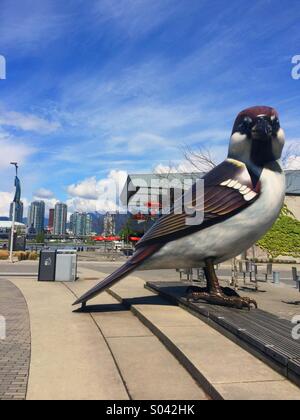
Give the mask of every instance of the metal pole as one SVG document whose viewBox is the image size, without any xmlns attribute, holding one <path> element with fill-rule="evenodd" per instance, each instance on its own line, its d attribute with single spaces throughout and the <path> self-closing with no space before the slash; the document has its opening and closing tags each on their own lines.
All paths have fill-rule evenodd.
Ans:
<svg viewBox="0 0 300 420">
<path fill-rule="evenodd" d="M 16 208 L 16 204 L 17 203 L 13 202 L 13 213 L 11 229 L 10 249 L 10 262 L 13 263 L 13 255 L 14 237 L 15 219 Z"/>
<path fill-rule="evenodd" d="M 16 196 L 13 202 L 13 212 L 11 229 L 11 233 L 10 248 L 10 254 L 9 259 L 12 264 L 13 262 L 13 256 L 14 238 L 15 221 L 16 211 L 16 200 L 15 202 Z M 16 174 L 16 178 L 18 175 L 18 163 L 16 162 L 11 162 L 11 165 L 15 166 Z"/>
</svg>

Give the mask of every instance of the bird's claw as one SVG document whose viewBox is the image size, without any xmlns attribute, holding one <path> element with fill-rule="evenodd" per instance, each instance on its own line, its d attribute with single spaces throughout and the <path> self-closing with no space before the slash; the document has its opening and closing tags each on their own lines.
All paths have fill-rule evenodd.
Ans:
<svg viewBox="0 0 300 420">
<path fill-rule="evenodd" d="M 188 291 L 187 298 L 188 302 L 192 301 L 197 302 L 202 300 L 215 305 L 230 307 L 238 309 L 242 309 L 246 308 L 251 311 L 252 304 L 257 310 L 258 306 L 257 303 L 254 299 L 246 297 L 240 297 L 239 295 L 233 296 L 228 296 L 223 293 L 210 293 L 201 291 L 201 292 L 192 291 Z"/>
</svg>

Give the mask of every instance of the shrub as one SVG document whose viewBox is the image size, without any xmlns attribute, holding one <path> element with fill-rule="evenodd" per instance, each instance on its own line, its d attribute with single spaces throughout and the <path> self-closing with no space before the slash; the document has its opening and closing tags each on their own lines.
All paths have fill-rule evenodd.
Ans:
<svg viewBox="0 0 300 420">
<path fill-rule="evenodd" d="M 278 219 L 271 229 L 258 243 L 259 246 L 266 251 L 267 251 L 272 258 L 276 258 L 281 255 L 284 256 L 300 257 L 300 223 L 288 209 L 286 205 L 285 205 L 282 210 L 280 215 Z"/>
<path fill-rule="evenodd" d="M 28 259 L 34 261 L 36 261 L 38 258 L 38 253 L 36 252 L 30 252 L 29 255 Z"/>
<path fill-rule="evenodd" d="M 9 252 L 7 251 L 1 250 L 0 253 L 0 260 L 7 260 L 9 257 Z"/>
<path fill-rule="evenodd" d="M 15 251 L 14 256 L 18 258 L 18 261 L 21 261 L 26 260 L 26 252 L 20 251 L 17 252 L 16 253 Z"/>
</svg>

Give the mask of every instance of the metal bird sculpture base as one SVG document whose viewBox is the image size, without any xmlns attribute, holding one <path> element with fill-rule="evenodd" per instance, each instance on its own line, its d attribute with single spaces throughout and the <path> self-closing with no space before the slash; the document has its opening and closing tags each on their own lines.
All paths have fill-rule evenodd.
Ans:
<svg viewBox="0 0 300 420">
<path fill-rule="evenodd" d="M 202 288 L 193 286 L 188 288 L 187 293 L 187 301 L 191 301 L 197 302 L 201 300 L 211 304 L 222 306 L 230 307 L 238 309 L 242 309 L 246 308 L 250 311 L 252 305 L 257 309 L 258 307 L 257 302 L 253 299 L 246 297 L 242 297 L 237 294 L 233 289 L 228 288 L 224 288 L 220 286 L 218 278 L 215 272 L 214 265 L 212 260 L 207 260 L 206 265 L 204 269 L 207 280 L 207 288 Z"/>
</svg>

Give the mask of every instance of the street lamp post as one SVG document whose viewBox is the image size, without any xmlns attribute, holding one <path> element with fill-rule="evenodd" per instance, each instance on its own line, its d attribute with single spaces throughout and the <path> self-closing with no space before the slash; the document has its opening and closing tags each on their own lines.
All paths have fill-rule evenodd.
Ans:
<svg viewBox="0 0 300 420">
<path fill-rule="evenodd" d="M 13 200 L 12 219 L 11 231 L 10 246 L 10 252 L 9 259 L 12 264 L 13 262 L 13 254 L 14 240 L 14 236 L 16 209 L 16 202 L 17 192 L 16 190 L 16 195 L 14 201 Z M 15 166 L 16 174 L 16 180 L 18 177 L 18 163 L 16 162 L 11 162 L 11 165 Z M 15 185 L 17 189 L 18 187 L 15 181 Z"/>
</svg>

